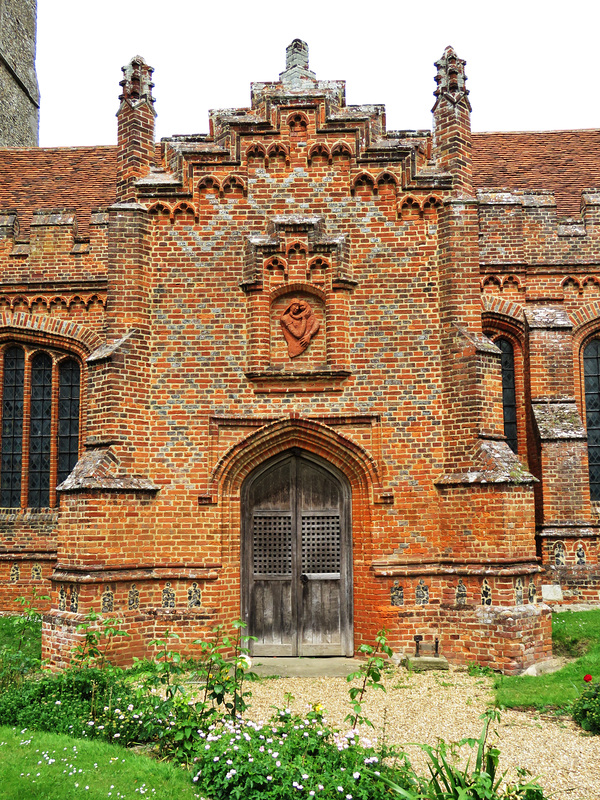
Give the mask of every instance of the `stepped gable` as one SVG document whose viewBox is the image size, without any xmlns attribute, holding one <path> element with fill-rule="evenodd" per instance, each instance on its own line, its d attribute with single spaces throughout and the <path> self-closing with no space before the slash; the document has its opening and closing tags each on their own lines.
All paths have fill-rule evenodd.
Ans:
<svg viewBox="0 0 600 800">
<path fill-rule="evenodd" d="M 600 129 L 528 132 L 493 132 L 473 133 L 473 179 L 475 188 L 496 188 L 504 187 L 514 190 L 550 190 L 555 194 L 558 216 L 580 216 L 581 191 L 586 188 L 594 188 L 600 186 Z"/>
<path fill-rule="evenodd" d="M 35 210 L 65 208 L 76 209 L 79 237 L 88 237 L 91 209 L 108 206 L 115 202 L 116 192 L 116 160 L 117 148 L 113 146 L 61 148 L 0 148 L 0 209 L 16 209 L 18 213 L 19 238 L 28 238 L 32 215 Z"/>
</svg>

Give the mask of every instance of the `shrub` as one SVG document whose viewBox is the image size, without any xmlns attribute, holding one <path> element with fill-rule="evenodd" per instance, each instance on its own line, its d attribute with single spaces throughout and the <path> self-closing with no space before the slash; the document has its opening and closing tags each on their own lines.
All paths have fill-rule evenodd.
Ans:
<svg viewBox="0 0 600 800">
<path fill-rule="evenodd" d="M 269 725 L 241 721 L 215 725 L 204 735 L 195 759 L 194 779 L 199 789 L 213 800 L 246 797 L 259 797 L 263 800 L 286 800 L 300 796 L 316 796 L 325 800 L 382 800 L 389 797 L 389 791 L 377 775 L 368 775 L 369 769 L 388 775 L 410 786 L 413 779 L 410 767 L 403 759 L 397 762 L 395 769 L 382 763 L 385 756 L 394 756 L 391 751 L 379 752 L 352 730 L 345 734 L 336 733 L 323 724 L 320 713 L 310 712 L 305 719 L 281 710 Z"/>
<path fill-rule="evenodd" d="M 573 718 L 583 729 L 594 734 L 600 734 L 600 682 L 592 683 L 590 682 L 579 697 L 573 704 L 572 710 Z"/>
<path fill-rule="evenodd" d="M 2 640 L 0 646 L 0 691 L 21 683 L 26 676 L 40 669 L 41 663 L 41 633 L 42 615 L 36 604 L 50 598 L 38 594 L 34 587 L 30 598 L 24 596 L 17 598 L 17 602 L 23 607 L 23 615 L 0 618 L 0 635 Z"/>
<path fill-rule="evenodd" d="M 122 717 L 121 707 L 133 706 L 134 695 L 120 671 L 111 669 L 81 668 L 54 674 L 46 673 L 36 679 L 28 679 L 0 694 L 0 724 L 37 730 L 69 734 L 76 737 L 93 738 L 97 736 L 104 738 L 123 738 L 124 742 L 138 741 L 137 734 L 140 723 Z"/>
</svg>

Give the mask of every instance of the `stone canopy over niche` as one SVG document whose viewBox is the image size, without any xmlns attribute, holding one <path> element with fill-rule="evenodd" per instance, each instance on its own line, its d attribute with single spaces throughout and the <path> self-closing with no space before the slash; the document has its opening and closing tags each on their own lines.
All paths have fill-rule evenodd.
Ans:
<svg viewBox="0 0 600 800">
<path fill-rule="evenodd" d="M 306 380 L 311 378 L 321 383 L 311 385 L 311 391 L 340 390 L 342 382 L 350 375 L 348 328 L 344 323 L 332 327 L 330 319 L 347 321 L 350 311 L 351 293 L 355 286 L 349 261 L 348 244 L 345 236 L 327 237 L 323 217 L 290 215 L 274 217 L 268 224 L 268 236 L 250 236 L 247 241 L 244 276 L 241 286 L 247 297 L 248 326 L 247 377 L 254 382 L 256 391 L 306 391 Z"/>
</svg>

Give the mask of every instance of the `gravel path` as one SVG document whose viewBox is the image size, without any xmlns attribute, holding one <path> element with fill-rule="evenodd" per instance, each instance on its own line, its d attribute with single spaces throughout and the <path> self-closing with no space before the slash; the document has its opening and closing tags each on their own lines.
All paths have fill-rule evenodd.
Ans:
<svg viewBox="0 0 600 800">
<path fill-rule="evenodd" d="M 444 672 L 410 673 L 401 668 L 385 679 L 386 693 L 371 690 L 365 697 L 364 709 L 376 730 L 366 729 L 360 732 L 371 738 L 380 736 L 385 715 L 388 741 L 400 744 L 414 742 L 435 744 L 438 737 L 453 742 L 465 736 L 477 737 L 482 729 L 479 717 L 492 701 L 491 678 L 473 678 L 459 668 Z M 497 740 L 492 736 L 489 741 L 497 743 L 501 751 L 500 768 L 514 777 L 517 768 L 525 768 L 537 777 L 552 800 L 600 800 L 600 736 L 588 736 L 568 718 L 553 718 L 547 715 L 506 710 L 502 714 L 501 722 L 493 727 L 498 733 Z M 296 700 L 290 706 L 301 715 L 311 703 L 320 702 L 327 711 L 327 719 L 335 727 L 346 729 L 344 718 L 348 712 L 348 684 L 344 678 L 317 678 L 296 677 L 266 680 L 251 686 L 252 702 L 248 716 L 256 720 L 268 720 L 275 706 L 285 708 L 285 694 L 290 692 Z M 423 763 L 419 748 L 406 747 L 413 764 Z"/>
</svg>

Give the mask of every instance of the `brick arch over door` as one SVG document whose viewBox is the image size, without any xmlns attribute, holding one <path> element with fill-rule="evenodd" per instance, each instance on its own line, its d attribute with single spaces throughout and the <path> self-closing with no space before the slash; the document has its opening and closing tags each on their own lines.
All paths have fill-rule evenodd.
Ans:
<svg viewBox="0 0 600 800">
<path fill-rule="evenodd" d="M 374 457 L 364 448 L 345 435 L 318 421 L 298 418 L 284 418 L 267 424 L 231 447 L 219 460 L 212 471 L 211 480 L 214 491 L 223 498 L 239 495 L 242 484 L 251 471 L 269 458 L 285 451 L 292 447 L 299 447 L 324 458 L 345 475 L 351 485 L 353 496 L 367 507 L 371 506 L 376 493 L 382 490 L 382 482 L 380 468 Z"/>
<path fill-rule="evenodd" d="M 242 528 L 241 499 L 243 482 L 260 466 L 294 448 L 301 450 L 310 457 L 323 459 L 331 468 L 342 474 L 349 487 L 351 500 L 352 540 L 354 544 L 354 571 L 370 575 L 370 565 L 374 556 L 373 523 L 382 510 L 381 498 L 384 494 L 379 465 L 370 453 L 348 437 L 316 420 L 286 417 L 269 423 L 229 448 L 212 471 L 212 496 L 216 505 L 216 518 L 221 541 L 223 567 L 236 581 L 241 561 L 241 534 Z"/>
<path fill-rule="evenodd" d="M 292 448 L 256 468 L 243 483 L 241 499 L 242 514 L 241 581 L 242 616 L 248 622 L 248 632 L 253 638 L 252 653 L 264 656 L 353 656 L 353 619 L 351 501 L 350 486 L 344 475 L 324 460 L 297 448 Z"/>
</svg>

